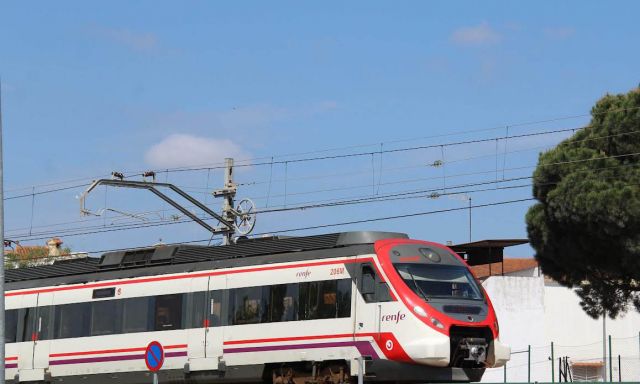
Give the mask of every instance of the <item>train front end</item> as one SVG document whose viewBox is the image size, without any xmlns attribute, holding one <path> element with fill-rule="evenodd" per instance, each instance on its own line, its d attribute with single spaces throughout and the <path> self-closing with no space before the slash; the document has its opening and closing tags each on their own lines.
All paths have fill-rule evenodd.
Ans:
<svg viewBox="0 0 640 384">
<path fill-rule="evenodd" d="M 472 381 L 479 380 L 486 368 L 503 366 L 510 359 L 510 348 L 500 342 L 498 321 L 489 297 L 473 275 L 465 262 L 452 250 L 440 244 L 406 239 L 379 240 L 375 244 L 376 253 L 390 285 L 396 293 L 398 302 L 406 315 L 401 322 L 397 322 L 394 333 L 403 349 L 405 358 L 418 365 L 447 368 L 452 372 L 464 372 Z"/>
</svg>

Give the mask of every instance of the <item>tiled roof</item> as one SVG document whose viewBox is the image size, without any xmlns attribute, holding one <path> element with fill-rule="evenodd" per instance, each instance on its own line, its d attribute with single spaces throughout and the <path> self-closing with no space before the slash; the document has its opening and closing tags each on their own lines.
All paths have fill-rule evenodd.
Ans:
<svg viewBox="0 0 640 384">
<path fill-rule="evenodd" d="M 531 269 L 538 266 L 537 260 L 530 258 L 505 258 L 502 263 L 499 262 L 490 264 L 478 265 L 470 267 L 474 274 L 479 280 L 491 276 L 498 276 L 503 274 L 503 269 L 505 275 L 516 272 Z"/>
<path fill-rule="evenodd" d="M 596 361 L 592 362 L 571 362 L 571 366 L 574 367 L 600 367 L 604 366 L 604 363 L 601 361 Z"/>
</svg>

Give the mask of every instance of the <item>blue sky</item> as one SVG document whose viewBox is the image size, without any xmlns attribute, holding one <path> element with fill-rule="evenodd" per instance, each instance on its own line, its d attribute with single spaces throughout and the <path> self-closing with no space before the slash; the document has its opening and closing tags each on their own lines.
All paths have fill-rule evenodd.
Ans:
<svg viewBox="0 0 640 384">
<path fill-rule="evenodd" d="M 636 18 L 640 8 L 636 2 L 567 1 L 563 2 L 324 2 L 315 4 L 295 2 L 172 2 L 152 1 L 95 3 L 66 1 L 58 2 L 4 2 L 0 11 L 0 75 L 2 79 L 6 197 L 74 184 L 42 185 L 81 178 L 83 183 L 114 170 L 129 171 L 217 163 L 227 155 L 240 159 L 258 158 L 295 159 L 287 154 L 359 146 L 322 153 L 339 154 L 397 148 L 506 136 L 506 128 L 461 134 L 471 130 L 511 126 L 509 135 L 584 126 L 587 116 L 522 126 L 516 124 L 586 114 L 597 99 L 606 93 L 626 92 L 640 83 L 637 66 L 640 52 L 633 48 L 640 31 Z M 287 206 L 315 201 L 436 188 L 444 185 L 460 185 L 530 175 L 538 153 L 568 135 L 556 134 L 436 149 L 301 163 L 240 168 L 236 179 L 243 184 L 238 197 L 253 197 L 260 208 L 284 205 L 286 189 Z M 207 238 L 207 233 L 193 223 L 79 236 L 64 236 L 64 228 L 108 228 L 130 220 L 114 214 L 72 224 L 50 225 L 80 221 L 77 198 L 83 187 L 5 202 L 7 235 L 34 245 L 59 228 L 62 239 L 75 250 L 96 250 Z M 470 195 L 474 205 L 530 197 L 530 187 L 462 194 L 260 215 L 255 232 L 263 232 L 465 206 Z M 468 240 L 468 211 L 455 212 L 308 231 L 296 234 L 361 229 L 399 230 L 425 240 L 462 242 Z M 524 215 L 530 202 L 472 210 L 472 239 L 526 237 Z M 142 192 L 100 189 L 89 198 L 93 209 L 110 208 L 129 213 L 165 209 L 164 205 Z M 223 183 L 219 170 L 160 174 L 160 178 L 182 186 L 203 200 L 206 190 Z M 166 220 L 170 212 L 148 215 L 146 221 Z M 519 257 L 533 254 L 527 246 L 510 251 Z M 427 166 L 444 159 L 444 168 Z M 217 207 L 219 202 L 207 197 L 207 203 Z M 495 187 L 518 184 L 496 182 Z"/>
</svg>

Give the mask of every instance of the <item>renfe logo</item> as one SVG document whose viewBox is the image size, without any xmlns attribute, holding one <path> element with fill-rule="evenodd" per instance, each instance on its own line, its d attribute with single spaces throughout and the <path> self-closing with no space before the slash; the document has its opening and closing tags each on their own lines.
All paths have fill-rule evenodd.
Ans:
<svg viewBox="0 0 640 384">
<path fill-rule="evenodd" d="M 307 270 L 303 271 L 299 271 L 296 273 L 296 277 L 301 278 L 306 278 L 310 276 L 311 272 L 308 268 Z"/>
<path fill-rule="evenodd" d="M 399 321 L 403 320 L 406 318 L 406 314 L 402 313 L 401 314 L 399 310 L 397 314 L 383 315 L 382 317 L 382 321 L 399 323 Z"/>
</svg>

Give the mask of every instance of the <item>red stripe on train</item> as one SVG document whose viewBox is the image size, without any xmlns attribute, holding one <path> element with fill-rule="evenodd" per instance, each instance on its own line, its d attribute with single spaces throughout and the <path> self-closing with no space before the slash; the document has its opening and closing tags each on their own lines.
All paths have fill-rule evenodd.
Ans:
<svg viewBox="0 0 640 384">
<path fill-rule="evenodd" d="M 138 284 L 162 281 L 178 280 L 182 279 L 215 276 L 254 272 L 283 269 L 341 264 L 347 264 L 366 261 L 371 261 L 383 281 L 384 279 L 372 257 L 367 258 L 340 260 L 324 261 L 309 263 L 262 267 L 249 268 L 240 270 L 222 271 L 198 273 L 139 279 L 86 284 L 86 285 L 54 287 L 41 289 L 37 289 L 25 291 L 15 291 L 5 293 L 5 297 L 34 294 L 63 291 L 104 287 L 110 287 L 119 285 Z"/>
</svg>

